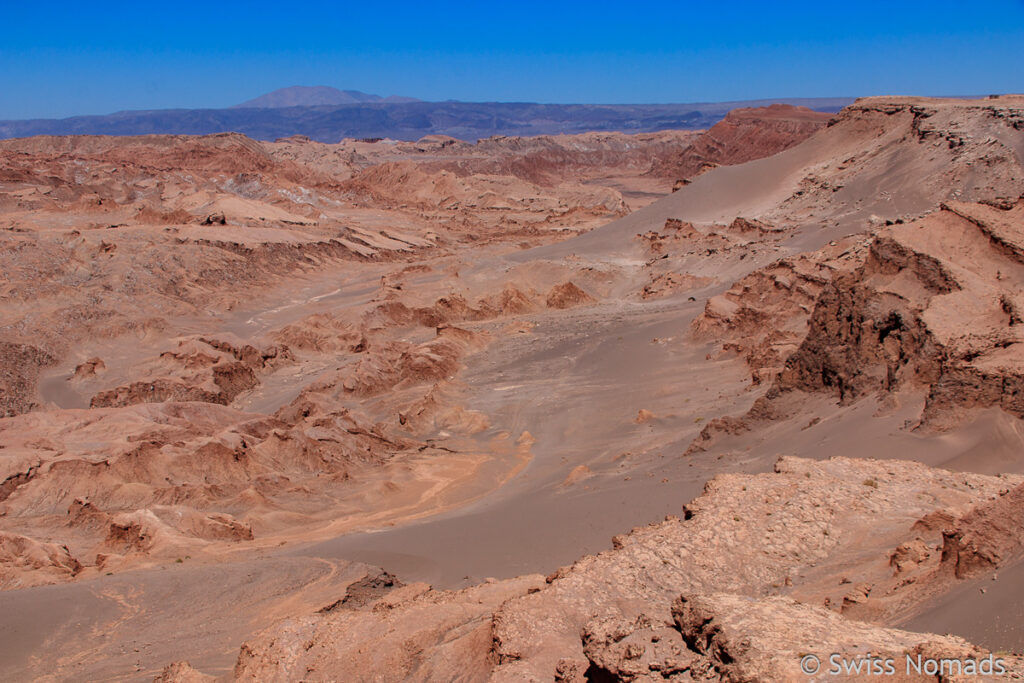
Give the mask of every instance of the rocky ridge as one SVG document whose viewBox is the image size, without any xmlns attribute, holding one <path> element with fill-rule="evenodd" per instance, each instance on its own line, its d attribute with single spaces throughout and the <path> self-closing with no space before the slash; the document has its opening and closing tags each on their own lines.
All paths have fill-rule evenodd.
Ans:
<svg viewBox="0 0 1024 683">
<path fill-rule="evenodd" d="M 809 651 L 837 651 L 852 656 L 923 654 L 933 657 L 986 657 L 989 653 L 960 639 L 901 632 L 879 626 L 966 575 L 955 568 L 969 565 L 982 574 L 1018 561 L 1021 552 L 1012 527 L 1022 510 L 1019 499 L 1023 481 L 1020 477 L 990 477 L 949 473 L 915 464 L 839 459 L 818 462 L 783 457 L 772 475 L 721 475 L 708 484 L 704 495 L 685 507 L 684 515 L 613 538 L 613 550 L 582 559 L 550 576 L 493 582 L 456 592 L 430 591 L 425 585 L 398 589 L 362 609 L 321 614 L 284 622 L 244 645 L 235 672 L 235 680 L 286 680 L 300 673 L 310 680 L 334 680 L 357 663 L 363 675 L 391 681 L 446 672 L 456 680 L 619 680 L 795 680 L 801 656 Z M 981 537 L 971 530 L 987 515 L 1003 520 Z M 396 647 L 370 651 L 365 645 L 378 634 L 395 641 Z M 923 547 L 915 562 L 906 562 L 906 547 Z M 1021 660 L 1003 657 L 1014 671 L 1021 672 Z M 778 635 L 804 629 L 781 643 Z"/>
</svg>

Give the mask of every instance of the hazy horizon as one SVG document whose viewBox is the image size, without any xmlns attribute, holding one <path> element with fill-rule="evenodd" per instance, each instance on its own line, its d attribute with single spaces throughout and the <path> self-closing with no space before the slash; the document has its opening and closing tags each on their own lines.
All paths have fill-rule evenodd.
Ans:
<svg viewBox="0 0 1024 683">
<path fill-rule="evenodd" d="M 5 120 L 58 120 L 82 117 L 104 117 L 123 113 L 157 111 L 195 111 L 245 108 L 246 102 L 295 87 L 319 88 L 326 87 L 345 92 L 352 92 L 379 97 L 379 100 L 333 104 L 276 105 L 275 109 L 284 106 L 354 106 L 409 104 L 503 104 L 519 104 L 565 106 L 577 105 L 594 106 L 676 106 L 728 104 L 788 103 L 804 100 L 809 104 L 828 101 L 850 100 L 863 96 L 858 94 L 809 97 L 798 95 L 781 95 L 758 98 L 723 100 L 667 101 L 659 102 L 545 102 L 530 100 L 488 100 L 430 99 L 410 98 L 406 101 L 388 99 L 406 97 L 400 93 L 381 94 L 322 84 L 311 86 L 303 85 L 283 87 L 255 94 L 247 100 L 222 106 L 170 107 L 144 107 L 104 112 L 88 112 L 50 117 L 25 117 Z M 972 98 L 986 96 L 981 94 L 959 95 L 926 95 L 922 96 Z M 917 92 L 908 95 L 917 96 Z"/>
<path fill-rule="evenodd" d="M 949 1 L 903 7 L 874 2 L 838 7 L 800 1 L 781 7 L 740 1 L 724 9 L 665 2 L 627 8 L 609 3 L 563 4 L 557 7 L 517 5 L 515 15 L 463 3 L 449 3 L 439 8 L 398 2 L 384 18 L 370 7 L 307 3 L 290 14 L 269 3 L 229 3 L 212 7 L 188 2 L 167 8 L 113 3 L 100 10 L 70 3 L 8 7 L 0 35 L 0 119 L 57 118 L 132 110 L 229 107 L 280 88 L 298 85 L 323 85 L 385 96 L 398 95 L 429 101 L 528 102 L 555 104 L 654 104 L 898 94 L 986 94 L 1024 91 L 1019 65 L 1019 46 L 1024 40 L 1024 2 L 1001 0 L 980 9 Z"/>
</svg>

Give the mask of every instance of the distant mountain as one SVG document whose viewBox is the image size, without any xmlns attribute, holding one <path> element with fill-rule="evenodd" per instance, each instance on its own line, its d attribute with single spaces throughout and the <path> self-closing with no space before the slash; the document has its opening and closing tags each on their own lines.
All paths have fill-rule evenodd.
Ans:
<svg viewBox="0 0 1024 683">
<path fill-rule="evenodd" d="M 681 104 L 637 105 L 581 105 L 525 103 L 405 102 L 374 101 L 350 104 L 328 104 L 311 106 L 237 107 L 225 109 L 187 109 L 121 112 L 110 115 L 0 122 L 0 139 L 38 135 L 65 135 L 82 134 L 107 135 L 178 134 L 200 135 L 223 132 L 239 132 L 255 139 L 269 140 L 301 134 L 321 142 L 336 142 L 343 138 L 384 137 L 412 141 L 429 134 L 442 134 L 470 141 L 495 135 L 572 134 L 591 131 L 649 132 L 670 129 L 707 129 L 719 121 L 733 108 L 766 106 L 775 102 L 806 106 L 817 111 L 835 112 L 854 100 L 850 98 L 790 99 Z"/>
<path fill-rule="evenodd" d="M 231 108 L 278 108 L 302 106 L 341 105 L 381 102 L 399 103 L 420 101 L 414 98 L 396 96 L 384 97 L 353 90 L 341 90 L 327 86 L 293 86 L 276 90 L 234 106 Z"/>
</svg>

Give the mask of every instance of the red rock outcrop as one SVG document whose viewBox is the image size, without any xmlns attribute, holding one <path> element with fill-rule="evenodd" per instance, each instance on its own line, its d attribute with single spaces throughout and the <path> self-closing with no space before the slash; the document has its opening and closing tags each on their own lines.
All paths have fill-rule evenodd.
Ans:
<svg viewBox="0 0 1024 683">
<path fill-rule="evenodd" d="M 553 287 L 549 292 L 546 301 L 548 308 L 564 309 L 596 302 L 596 300 L 572 282 L 566 282 Z"/>
<path fill-rule="evenodd" d="M 222 340 L 198 338 L 180 341 L 176 350 L 162 353 L 149 372 L 141 373 L 151 375 L 128 385 L 104 391 L 93 396 L 90 405 L 95 408 L 124 406 L 139 403 L 155 403 L 169 401 L 196 401 L 228 405 L 242 392 L 256 387 L 259 383 L 259 375 L 287 362 L 291 357 L 288 347 L 271 347 L 261 350 L 247 344 L 236 346 Z"/>
<path fill-rule="evenodd" d="M 825 286 L 812 314 L 806 339 L 788 361 L 779 379 L 781 388 L 833 391 L 841 401 L 851 401 L 871 391 L 890 391 L 903 383 L 924 388 L 929 394 L 922 421 L 942 427 L 965 409 L 996 405 L 1017 416 L 1024 416 L 1019 390 L 1022 368 L 1018 358 L 1021 339 L 1017 317 L 1019 288 L 1024 281 L 1023 252 L 1015 246 L 1018 234 L 1024 235 L 1024 202 L 1004 211 L 984 205 L 951 204 L 939 212 L 915 222 L 882 230 L 874 240 L 864 267 Z"/>
<path fill-rule="evenodd" d="M 25 344 L 18 344 L 0 341 L 0 416 L 4 417 L 16 415 L 30 410 L 38 404 L 35 400 L 35 384 L 41 368 L 53 364 L 56 360 L 53 356 L 38 348 Z"/>
<path fill-rule="evenodd" d="M 1024 524 L 1024 487 L 1019 486 L 1003 492 L 995 500 L 974 508 L 943 531 L 944 541 L 942 553 L 942 566 L 949 569 L 959 579 L 985 573 L 1019 560 L 1024 550 L 1024 541 L 1019 532 Z"/>
<path fill-rule="evenodd" d="M 737 164 L 769 156 L 800 143 L 825 126 L 833 115 L 790 105 L 774 104 L 767 107 L 733 110 L 721 121 L 695 139 L 691 145 L 675 156 L 655 162 L 650 174 L 666 177 L 690 179 L 716 166 Z"/>
<path fill-rule="evenodd" d="M 721 341 L 721 351 L 738 353 L 745 358 L 757 383 L 770 379 L 781 370 L 784 363 L 806 337 L 809 319 L 823 288 L 839 274 L 853 270 L 863 261 L 866 239 L 851 239 L 840 244 L 830 245 L 818 251 L 782 259 L 756 271 L 733 284 L 725 293 L 708 298 L 703 313 L 694 320 L 691 329 L 695 339 Z"/>
<path fill-rule="evenodd" d="M 67 547 L 38 541 L 21 535 L 4 532 L 0 532 L 0 590 L 35 585 L 73 577 L 81 571 L 82 565 L 71 553 Z"/>
<path fill-rule="evenodd" d="M 289 681 L 299 676 L 327 680 L 354 680 L 370 678 L 393 681 L 412 680 L 485 680 L 493 662 L 490 646 L 492 635 L 491 615 L 504 601 L 543 586 L 542 576 L 527 577 L 484 584 L 454 593 L 430 591 L 428 585 L 416 584 L 395 589 L 359 608 L 340 608 L 285 622 L 262 633 L 244 645 L 234 670 L 234 681 Z M 339 657 L 339 645 L 342 641 L 345 654 Z"/>
</svg>

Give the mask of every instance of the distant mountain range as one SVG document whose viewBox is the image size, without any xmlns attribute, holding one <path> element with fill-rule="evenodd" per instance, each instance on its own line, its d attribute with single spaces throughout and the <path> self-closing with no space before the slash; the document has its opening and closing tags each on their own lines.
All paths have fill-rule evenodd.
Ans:
<svg viewBox="0 0 1024 683">
<path fill-rule="evenodd" d="M 108 115 L 12 121 L 0 121 L 0 139 L 26 136 L 87 134 L 102 135 L 183 134 L 199 135 L 223 132 L 239 132 L 256 139 L 271 140 L 300 134 L 321 142 L 336 142 L 343 138 L 386 138 L 414 140 L 430 134 L 441 134 L 471 141 L 495 135 L 569 134 L 594 131 L 648 132 L 670 129 L 704 129 L 716 124 L 731 108 L 764 106 L 776 102 L 806 106 L 817 111 L 834 112 L 852 102 L 853 98 L 789 98 L 711 103 L 629 105 L 442 102 L 429 102 L 394 96 L 385 98 L 356 91 L 344 91 L 324 86 L 297 86 L 278 90 L 226 109 L 178 109 L 120 112 Z"/>
<path fill-rule="evenodd" d="M 293 86 L 276 90 L 235 106 L 231 108 L 277 108 L 301 106 L 338 105 L 358 104 L 374 102 L 396 103 L 415 102 L 420 101 L 415 98 L 398 96 L 383 97 L 354 90 L 341 90 L 328 86 Z"/>
</svg>

